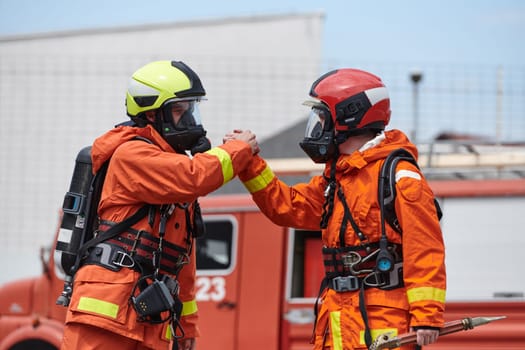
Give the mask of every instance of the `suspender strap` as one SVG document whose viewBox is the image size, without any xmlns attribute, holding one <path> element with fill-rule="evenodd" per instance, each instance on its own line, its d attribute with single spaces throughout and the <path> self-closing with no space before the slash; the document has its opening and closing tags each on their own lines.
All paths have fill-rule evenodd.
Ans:
<svg viewBox="0 0 525 350">
<path fill-rule="evenodd" d="M 367 348 L 370 348 L 372 341 L 371 333 L 369 325 L 368 316 L 366 308 L 365 297 L 364 288 L 364 284 L 361 284 L 361 287 L 359 293 L 359 307 L 362 318 L 364 323 L 365 329 L 364 337 Z"/>
<path fill-rule="evenodd" d="M 337 194 L 344 208 L 344 215 L 342 223 L 340 229 L 340 244 L 342 248 L 346 245 L 345 243 L 344 236 L 346 231 L 347 225 L 347 221 L 349 221 L 354 231 L 358 237 L 362 242 L 367 240 L 367 238 L 361 231 L 355 222 L 348 206 L 343 192 L 340 185 Z"/>
</svg>

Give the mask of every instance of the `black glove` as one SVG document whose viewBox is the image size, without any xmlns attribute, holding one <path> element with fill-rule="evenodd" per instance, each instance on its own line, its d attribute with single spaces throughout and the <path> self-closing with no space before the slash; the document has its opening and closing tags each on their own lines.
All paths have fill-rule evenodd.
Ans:
<svg viewBox="0 0 525 350">
<path fill-rule="evenodd" d="M 205 136 L 201 136 L 197 141 L 193 147 L 191 149 L 191 154 L 194 155 L 198 153 L 206 152 L 207 150 L 211 149 L 211 144 L 209 140 Z"/>
</svg>

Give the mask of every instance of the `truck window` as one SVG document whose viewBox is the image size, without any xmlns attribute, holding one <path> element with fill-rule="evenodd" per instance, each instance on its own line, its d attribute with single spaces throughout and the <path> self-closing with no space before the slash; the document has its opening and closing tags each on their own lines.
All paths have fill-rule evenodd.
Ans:
<svg viewBox="0 0 525 350">
<path fill-rule="evenodd" d="M 206 230 L 205 236 L 196 240 L 196 260 L 197 272 L 201 274 L 227 274 L 233 268 L 234 246 L 234 237 L 236 237 L 236 224 L 233 217 L 216 217 L 210 216 L 204 218 Z"/>
<path fill-rule="evenodd" d="M 292 230 L 290 237 L 290 257 L 288 278 L 289 292 L 288 294 L 290 298 L 317 298 L 320 285 L 324 272 L 321 250 L 322 246 L 321 235 L 321 231 Z"/>
</svg>

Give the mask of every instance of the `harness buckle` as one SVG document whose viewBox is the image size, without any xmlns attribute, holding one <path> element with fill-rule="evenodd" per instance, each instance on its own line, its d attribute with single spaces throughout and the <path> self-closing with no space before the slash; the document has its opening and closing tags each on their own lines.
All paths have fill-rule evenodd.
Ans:
<svg viewBox="0 0 525 350">
<path fill-rule="evenodd" d="M 397 288 L 404 286 L 403 275 L 403 261 L 395 264 L 392 271 L 386 273 L 384 272 L 375 271 L 367 275 L 363 280 L 365 287 L 373 287 L 378 288 L 384 290 L 389 290 Z"/>
<path fill-rule="evenodd" d="M 116 253 L 115 259 L 112 262 L 114 265 L 122 267 L 132 268 L 135 264 L 135 262 L 131 256 L 127 253 L 119 250 Z M 129 259 L 130 263 L 125 262 L 126 259 Z"/>
<path fill-rule="evenodd" d="M 330 288 L 337 292 L 341 292 L 354 291 L 359 289 L 360 287 L 359 279 L 357 277 L 353 276 L 339 276 L 332 279 L 331 278 L 330 284 Z"/>
<path fill-rule="evenodd" d="M 374 271 L 363 278 L 363 282 L 366 286 L 371 287 L 375 287 L 377 288 L 382 287 L 387 285 L 386 274 L 382 272 L 376 271 Z"/>
</svg>

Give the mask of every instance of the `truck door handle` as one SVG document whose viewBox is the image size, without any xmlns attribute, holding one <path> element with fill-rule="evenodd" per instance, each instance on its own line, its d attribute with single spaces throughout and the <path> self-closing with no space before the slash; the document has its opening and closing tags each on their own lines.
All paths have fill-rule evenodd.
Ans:
<svg viewBox="0 0 525 350">
<path fill-rule="evenodd" d="M 236 303 L 234 302 L 224 300 L 217 304 L 217 308 L 222 309 L 230 309 L 230 310 L 235 308 L 236 307 Z"/>
<path fill-rule="evenodd" d="M 304 324 L 313 323 L 315 319 L 315 314 L 314 316 L 313 308 L 302 308 L 298 309 L 293 309 L 284 314 L 284 319 L 285 319 L 292 324 Z"/>
</svg>

